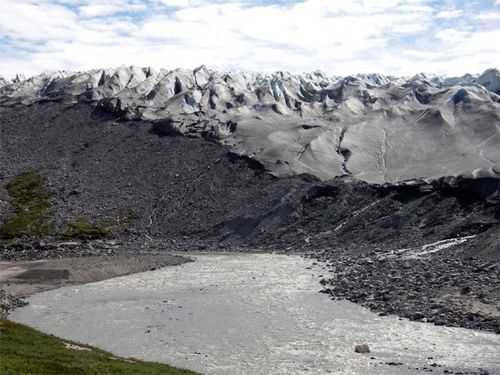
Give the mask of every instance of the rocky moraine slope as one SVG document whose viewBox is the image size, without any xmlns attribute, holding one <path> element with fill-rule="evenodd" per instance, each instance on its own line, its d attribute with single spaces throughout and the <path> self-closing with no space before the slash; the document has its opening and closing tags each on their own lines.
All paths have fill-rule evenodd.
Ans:
<svg viewBox="0 0 500 375">
<path fill-rule="evenodd" d="M 498 259 L 500 107 L 499 72 L 492 68 L 481 75 L 450 78 L 420 75 L 410 78 L 364 75 L 331 78 L 319 73 L 296 75 L 278 73 L 266 75 L 235 72 L 218 73 L 207 69 L 161 71 L 134 67 L 77 73 L 55 72 L 0 83 L 0 212 L 3 260 L 141 249 L 240 249 L 280 250 L 307 253 L 324 262 L 325 272 L 320 283 L 333 298 L 347 298 L 376 310 L 440 324 L 499 330 L 498 293 Z"/>
</svg>

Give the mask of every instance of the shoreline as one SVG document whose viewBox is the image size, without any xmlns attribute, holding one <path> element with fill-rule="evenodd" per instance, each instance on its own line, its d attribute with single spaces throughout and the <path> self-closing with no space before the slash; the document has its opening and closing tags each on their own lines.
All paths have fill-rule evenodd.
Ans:
<svg viewBox="0 0 500 375">
<path fill-rule="evenodd" d="M 106 253 L 90 255 L 76 252 L 70 255 L 59 258 L 50 257 L 43 259 L 28 256 L 28 259 L 0 260 L 0 319 L 8 319 L 9 312 L 17 307 L 21 307 L 27 304 L 24 299 L 34 294 L 66 286 L 85 284 L 138 273 L 155 270 L 164 267 L 180 265 L 194 260 L 190 256 L 206 254 L 216 255 L 229 253 L 224 251 L 186 251 L 164 252 L 133 252 L 129 251 L 119 252 L 114 250 Z M 235 256 L 245 253 L 239 252 L 233 252 Z M 256 250 L 255 254 L 265 252 Z"/>
<path fill-rule="evenodd" d="M 499 285 L 490 282 L 488 293 L 481 285 L 488 273 L 492 278 L 497 270 L 498 262 L 453 260 L 455 264 L 444 261 L 446 250 L 427 259 L 403 259 L 399 257 L 378 259 L 381 254 L 348 255 L 310 252 L 306 253 L 277 251 L 278 254 L 297 255 L 315 260 L 324 271 L 323 279 L 318 280 L 318 286 L 333 299 L 345 299 L 365 307 L 380 315 L 395 315 L 413 320 L 451 327 L 461 327 L 481 331 L 499 333 L 500 309 L 497 305 L 498 299 L 494 297 Z M 33 294 L 70 285 L 84 284 L 180 264 L 193 261 L 190 257 L 199 254 L 228 254 L 228 251 L 204 251 L 144 252 L 134 253 L 129 250 L 122 252 L 114 251 L 108 253 L 45 259 L 0 261 L 0 318 L 6 318 L 11 310 L 28 304 L 23 299 Z M 449 274 L 455 274 L 459 278 L 448 285 L 441 285 L 435 281 Z M 472 287 L 473 293 L 460 292 L 464 284 Z M 256 249 L 255 253 L 268 252 Z M 239 251 L 232 254 L 244 254 Z"/>
<path fill-rule="evenodd" d="M 169 253 L 128 253 L 80 257 L 68 257 L 39 260 L 28 260 L 0 261 L 0 318 L 7 318 L 10 310 L 27 304 L 23 299 L 33 294 L 70 285 L 84 284 L 157 269 L 163 267 L 179 265 L 193 260 L 185 256 Z"/>
<path fill-rule="evenodd" d="M 499 264 L 497 259 L 478 259 L 459 256 L 461 248 L 450 248 L 435 253 L 410 256 L 379 251 L 355 255 L 347 253 L 330 251 L 313 257 L 324 267 L 325 273 L 319 283 L 324 287 L 321 291 L 334 300 L 348 300 L 362 306 L 382 316 L 393 315 L 424 323 L 431 323 L 437 326 L 458 327 L 500 334 L 500 312 L 498 276 Z"/>
</svg>

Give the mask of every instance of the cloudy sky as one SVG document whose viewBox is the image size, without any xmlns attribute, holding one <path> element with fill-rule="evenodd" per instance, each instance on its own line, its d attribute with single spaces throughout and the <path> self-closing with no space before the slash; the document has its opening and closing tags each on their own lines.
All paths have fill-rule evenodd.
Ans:
<svg viewBox="0 0 500 375">
<path fill-rule="evenodd" d="M 128 65 L 152 66 L 158 68 L 194 67 L 204 64 L 211 68 L 256 71 L 286 70 L 296 72 L 319 70 L 336 75 L 377 72 L 396 75 L 407 75 L 424 72 L 452 75 L 481 72 L 490 67 L 499 67 L 500 57 L 500 0 L 207 0 L 0 0 L 0 75 L 9 78 L 20 72 L 30 76 L 48 69 L 80 70 Z"/>
</svg>

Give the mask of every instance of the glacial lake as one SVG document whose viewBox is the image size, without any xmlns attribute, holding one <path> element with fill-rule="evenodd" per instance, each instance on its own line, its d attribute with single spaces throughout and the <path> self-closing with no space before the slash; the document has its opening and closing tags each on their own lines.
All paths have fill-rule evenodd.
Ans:
<svg viewBox="0 0 500 375">
<path fill-rule="evenodd" d="M 500 374 L 500 336 L 491 333 L 413 322 L 393 316 L 380 317 L 357 305 L 346 301 L 331 301 L 327 295 L 318 292 L 320 275 L 328 271 L 312 265 L 312 260 L 296 256 L 265 254 L 189 254 L 196 262 L 84 285 L 71 286 L 36 294 L 27 299 L 30 305 L 13 311 L 8 318 L 64 338 L 94 345 L 122 356 L 162 362 L 208 374 L 367 374 L 422 374 L 424 366 L 442 375 L 444 369 L 465 370 L 486 369 L 491 374 Z M 367 343 L 372 351 L 368 354 L 354 353 L 355 344 Z M 434 363 L 443 367 L 431 367 Z"/>
</svg>

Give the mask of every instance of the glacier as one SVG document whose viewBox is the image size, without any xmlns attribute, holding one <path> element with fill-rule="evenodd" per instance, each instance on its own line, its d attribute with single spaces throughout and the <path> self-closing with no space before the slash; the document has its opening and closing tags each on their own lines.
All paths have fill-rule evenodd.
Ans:
<svg viewBox="0 0 500 375">
<path fill-rule="evenodd" d="M 323 180 L 346 176 L 376 184 L 407 182 L 413 180 L 431 181 L 445 177 L 500 177 L 500 71 L 492 68 L 477 76 L 447 77 L 419 73 L 412 77 L 396 77 L 377 74 L 360 74 L 346 77 L 328 76 L 321 72 L 295 74 L 280 72 L 266 74 L 235 71 L 218 72 L 203 66 L 194 69 L 156 70 L 149 67 L 126 66 L 112 69 L 97 69 L 83 72 L 49 71 L 29 78 L 19 75 L 10 81 L 0 77 L 0 106 L 28 105 L 53 101 L 68 103 L 88 103 L 116 114 L 119 120 L 147 120 L 155 122 L 156 129 L 166 135 L 176 134 L 191 137 L 207 137 L 227 146 L 235 153 L 255 159 L 275 176 L 309 174 Z"/>
</svg>

